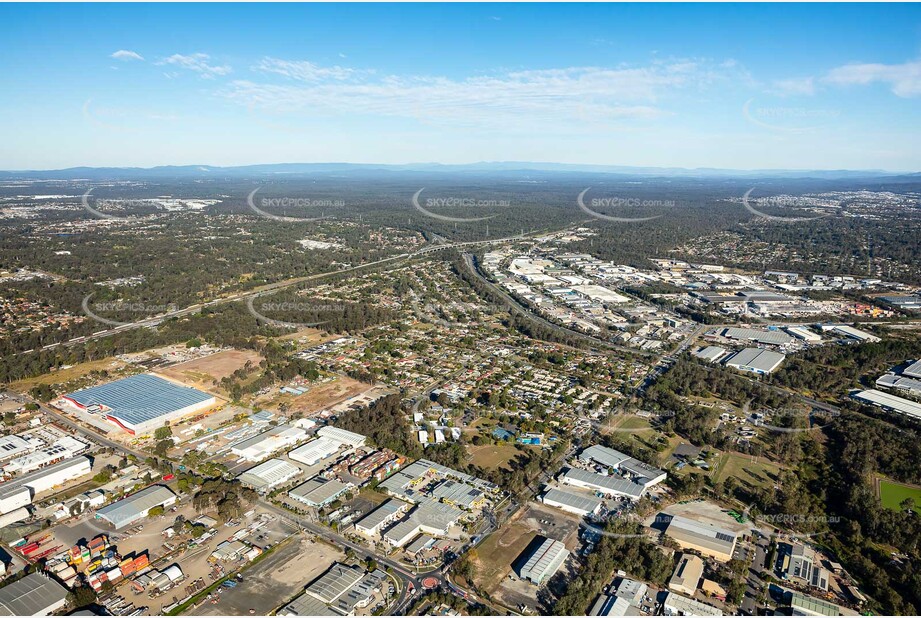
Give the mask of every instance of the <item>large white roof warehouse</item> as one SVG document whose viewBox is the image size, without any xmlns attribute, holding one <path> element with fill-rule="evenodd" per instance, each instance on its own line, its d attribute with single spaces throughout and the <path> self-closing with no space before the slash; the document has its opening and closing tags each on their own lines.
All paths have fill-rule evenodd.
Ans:
<svg viewBox="0 0 921 618">
<path fill-rule="evenodd" d="M 745 328 L 730 327 L 722 330 L 720 334 L 724 337 L 732 339 L 751 341 L 771 345 L 787 345 L 794 341 L 793 337 L 781 331 L 773 330 L 768 331 Z"/>
<path fill-rule="evenodd" d="M 367 439 L 364 435 L 331 426 L 326 426 L 318 429 L 317 434 L 322 437 L 342 445 L 348 446 L 352 448 L 356 448 L 364 445 Z"/>
<path fill-rule="evenodd" d="M 340 447 L 339 443 L 326 438 L 320 437 L 297 448 L 289 452 L 288 456 L 293 460 L 311 466 L 337 453 Z"/>
<path fill-rule="evenodd" d="M 569 555 L 568 551 L 562 542 L 548 538 L 545 538 L 541 544 L 537 546 L 521 568 L 519 573 L 521 577 L 535 584 L 540 585 L 554 575 Z"/>
<path fill-rule="evenodd" d="M 738 370 L 764 375 L 769 374 L 776 370 L 786 358 L 784 354 L 758 348 L 745 348 L 728 358 L 725 362 L 726 365 Z"/>
<path fill-rule="evenodd" d="M 567 468 L 559 478 L 565 484 L 591 489 L 610 496 L 621 496 L 636 500 L 642 497 L 645 487 L 617 476 L 603 475 L 578 468 Z"/>
<path fill-rule="evenodd" d="M 279 425 L 269 430 L 261 433 L 253 437 L 232 445 L 230 450 L 233 454 L 246 460 L 254 462 L 263 460 L 278 451 L 293 445 L 307 437 L 307 432 L 303 429 L 286 425 Z"/>
<path fill-rule="evenodd" d="M 270 459 L 265 462 L 247 470 L 237 478 L 241 482 L 250 486 L 259 493 L 264 493 L 289 481 L 301 474 L 300 468 L 281 459 Z"/>
<path fill-rule="evenodd" d="M 67 394 L 63 398 L 65 402 L 82 411 L 99 412 L 106 419 L 134 435 L 150 432 L 176 419 L 207 409 L 216 403 L 216 397 L 193 388 L 179 385 L 151 374 L 140 374 Z"/>
<path fill-rule="evenodd" d="M 110 505 L 99 509 L 96 513 L 96 518 L 108 521 L 118 529 L 128 526 L 146 517 L 149 511 L 156 506 L 168 506 L 175 503 L 177 498 L 170 489 L 161 485 L 152 485 Z"/>
<path fill-rule="evenodd" d="M 893 395 L 874 389 L 869 389 L 853 393 L 852 397 L 857 400 L 862 402 L 880 407 L 884 409 L 916 418 L 921 418 L 921 404 L 914 401 Z"/>
</svg>

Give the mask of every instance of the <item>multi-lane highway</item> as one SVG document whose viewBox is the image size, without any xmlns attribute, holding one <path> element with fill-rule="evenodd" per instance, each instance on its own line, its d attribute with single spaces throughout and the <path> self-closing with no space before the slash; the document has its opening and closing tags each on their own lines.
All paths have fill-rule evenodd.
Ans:
<svg viewBox="0 0 921 618">
<path fill-rule="evenodd" d="M 167 320 L 196 313 L 206 308 L 265 295 L 293 286 L 333 276 L 341 275 L 390 263 L 421 257 L 435 252 L 482 245 L 497 244 L 522 240 L 529 236 L 518 236 L 476 241 L 469 241 L 430 245 L 413 252 L 400 254 L 343 269 L 288 279 L 263 286 L 249 291 L 237 293 L 209 301 L 133 322 L 116 325 L 96 332 L 90 335 L 78 337 L 67 341 L 49 344 L 38 349 L 39 352 L 66 347 L 112 336 L 125 331 L 141 328 L 152 328 Z M 19 354 L 28 354 L 37 350 L 26 350 Z"/>
</svg>

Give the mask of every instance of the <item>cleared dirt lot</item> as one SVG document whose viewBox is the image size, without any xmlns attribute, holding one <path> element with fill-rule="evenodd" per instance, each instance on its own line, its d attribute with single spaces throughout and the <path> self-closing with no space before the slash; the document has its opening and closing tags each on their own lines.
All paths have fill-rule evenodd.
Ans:
<svg viewBox="0 0 921 618">
<path fill-rule="evenodd" d="M 256 615 L 266 615 L 284 604 L 301 592 L 304 586 L 319 576 L 335 561 L 344 559 L 344 553 L 325 543 L 313 540 L 300 533 L 296 538 L 244 573 L 244 579 L 237 587 L 223 590 L 216 605 L 208 602 L 189 612 L 193 615 L 248 615 L 252 609 Z"/>
<path fill-rule="evenodd" d="M 214 390 L 218 388 L 213 382 L 218 381 L 245 366 L 248 360 L 256 368 L 263 359 L 261 355 L 251 350 L 226 350 L 207 356 L 180 363 L 157 371 L 165 377 L 180 381 L 187 385 L 204 390 Z"/>
<path fill-rule="evenodd" d="M 266 409 L 277 409 L 282 404 L 287 405 L 287 414 L 299 413 L 304 416 L 308 417 L 339 403 L 373 389 L 373 387 L 344 376 L 337 376 L 332 381 L 312 386 L 305 394 L 298 396 L 293 396 L 289 394 L 281 394 L 276 390 L 271 394 L 257 399 L 255 403 Z"/>
<path fill-rule="evenodd" d="M 488 593 L 507 606 L 514 608 L 520 603 L 526 602 L 533 607 L 538 588 L 529 583 L 520 581 L 513 570 L 513 566 L 537 534 L 562 541 L 571 551 L 577 547 L 579 519 L 562 511 L 536 503 L 531 503 L 518 512 L 515 517 L 490 536 L 477 548 L 474 562 L 476 569 L 475 583 L 480 590 Z"/>
</svg>

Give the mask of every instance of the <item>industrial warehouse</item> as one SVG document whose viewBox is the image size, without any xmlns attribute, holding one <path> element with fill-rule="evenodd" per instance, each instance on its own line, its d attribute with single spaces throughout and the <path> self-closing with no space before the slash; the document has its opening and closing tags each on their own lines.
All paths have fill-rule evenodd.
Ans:
<svg viewBox="0 0 921 618">
<path fill-rule="evenodd" d="M 784 354 L 758 348 L 745 348 L 729 357 L 724 361 L 727 366 L 740 371 L 764 375 L 770 374 L 778 368 L 786 358 Z"/>
<path fill-rule="evenodd" d="M 568 551 L 562 542 L 548 538 L 536 537 L 527 550 L 531 550 L 519 571 L 520 577 L 538 586 L 548 580 L 558 571 L 569 555 Z"/>
<path fill-rule="evenodd" d="M 125 498 L 98 510 L 95 517 L 109 522 L 118 530 L 122 529 L 145 518 L 153 507 L 167 507 L 176 503 L 178 497 L 168 488 L 161 485 L 152 485 Z"/>
<path fill-rule="evenodd" d="M 140 374 L 67 394 L 62 399 L 64 409 L 71 408 L 84 413 L 97 414 L 133 435 L 140 435 L 152 432 L 156 429 L 188 415 L 204 411 L 216 404 L 215 397 L 194 388 L 179 385 L 152 374 Z"/>
<path fill-rule="evenodd" d="M 868 389 L 854 392 L 851 396 L 856 400 L 866 404 L 876 406 L 886 410 L 921 420 L 921 406 L 918 402 L 900 397 L 874 389 Z"/>
<path fill-rule="evenodd" d="M 637 500 L 642 497 L 644 490 L 643 486 L 619 477 L 599 474 L 579 468 L 567 468 L 559 478 L 560 482 L 577 487 L 589 489 L 611 497 L 624 497 L 633 500 Z"/>
<path fill-rule="evenodd" d="M 63 608 L 66 604 L 68 590 L 54 579 L 46 574 L 36 572 L 28 575 L 19 580 L 0 588 L 0 615 L 15 616 L 34 616 L 49 615 Z"/>
<path fill-rule="evenodd" d="M 711 557 L 721 562 L 727 562 L 732 559 L 737 541 L 737 535 L 731 531 L 702 523 L 680 516 L 674 516 L 669 523 L 665 534 L 679 544 L 682 548 L 694 550 Z"/>
<path fill-rule="evenodd" d="M 598 445 L 592 445 L 582 451 L 579 456 L 580 461 L 587 463 L 593 462 L 605 468 L 613 469 L 625 478 L 647 489 L 665 480 L 667 476 L 666 472 L 614 449 Z"/>
<path fill-rule="evenodd" d="M 382 529 L 402 516 L 410 507 L 408 503 L 395 499 L 388 499 L 357 522 L 355 524 L 356 531 L 372 537 L 380 533 Z"/>
<path fill-rule="evenodd" d="M 288 456 L 293 460 L 307 465 L 312 466 L 336 454 L 339 450 L 340 444 L 329 439 L 321 437 L 311 441 L 289 452 Z"/>
<path fill-rule="evenodd" d="M 307 432 L 303 429 L 286 425 L 278 425 L 269 430 L 235 444 L 231 446 L 231 453 L 244 461 L 253 462 L 258 462 L 281 450 L 294 445 L 303 440 L 307 437 Z"/>
<path fill-rule="evenodd" d="M 29 505 L 37 494 L 47 491 L 68 481 L 89 474 L 91 470 L 91 460 L 85 456 L 79 456 L 64 460 L 4 483 L 0 487 L 0 513 L 5 514 Z"/>
<path fill-rule="evenodd" d="M 603 503 L 602 500 L 592 496 L 580 495 L 554 488 L 548 488 L 542 498 L 543 503 L 552 506 L 559 508 L 567 512 L 582 516 L 595 515 L 600 511 Z"/>
<path fill-rule="evenodd" d="M 238 477 L 241 482 L 251 487 L 256 491 L 263 494 L 286 483 L 301 474 L 301 470 L 296 466 L 280 459 L 271 459 L 246 471 Z"/>
<path fill-rule="evenodd" d="M 308 506 L 316 508 L 321 508 L 331 503 L 355 487 L 350 484 L 343 483 L 339 481 L 326 479 L 318 476 L 311 479 L 287 493 L 292 498 Z"/>
<path fill-rule="evenodd" d="M 381 537 L 393 547 L 403 547 L 421 533 L 444 537 L 449 536 L 451 530 L 464 515 L 463 511 L 446 504 L 429 501 L 419 505 L 408 516 L 386 531 Z"/>
</svg>

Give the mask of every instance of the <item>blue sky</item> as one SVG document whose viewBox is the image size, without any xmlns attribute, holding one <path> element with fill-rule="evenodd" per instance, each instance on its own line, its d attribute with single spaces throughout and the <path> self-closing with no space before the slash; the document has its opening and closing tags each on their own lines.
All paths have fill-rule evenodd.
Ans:
<svg viewBox="0 0 921 618">
<path fill-rule="evenodd" d="M 175 5 L 6 5 L 0 5 L 0 134 L 0 169 L 42 169 L 74 166 L 233 165 L 280 162 L 417 162 L 536 161 L 645 166 L 920 170 L 921 159 L 921 6 L 908 4 L 658 5 L 499 4 Z"/>
</svg>

